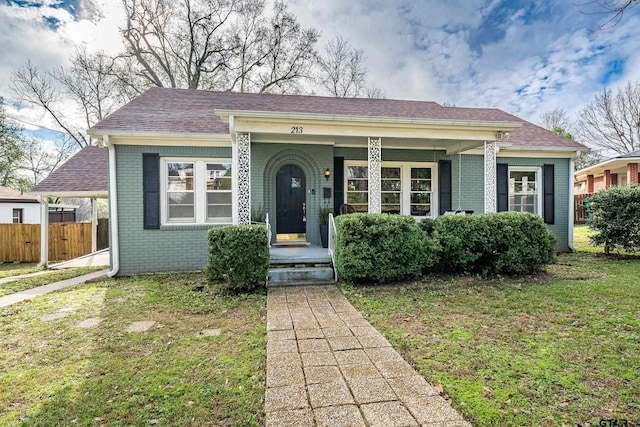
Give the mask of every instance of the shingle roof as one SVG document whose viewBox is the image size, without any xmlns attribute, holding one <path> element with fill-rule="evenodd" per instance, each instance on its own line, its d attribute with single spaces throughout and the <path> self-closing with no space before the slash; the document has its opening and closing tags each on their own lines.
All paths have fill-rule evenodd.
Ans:
<svg viewBox="0 0 640 427">
<path fill-rule="evenodd" d="M 617 158 L 621 159 L 634 158 L 640 158 L 640 150 L 632 152 L 631 152 L 618 156 Z"/>
<path fill-rule="evenodd" d="M 32 203 L 38 203 L 37 198 L 34 196 L 26 194 L 18 190 L 6 187 L 0 186 L 0 202 L 9 202 Z"/>
<path fill-rule="evenodd" d="M 32 189 L 30 193 L 37 194 L 66 193 L 64 192 L 74 193 L 78 192 L 95 193 L 106 193 L 108 189 L 108 182 L 107 149 L 94 146 L 89 146 L 83 148 L 54 171 L 46 178 Z"/>
<path fill-rule="evenodd" d="M 522 123 L 522 127 L 512 132 L 509 142 L 515 146 L 585 148 L 580 144 L 498 109 L 479 108 L 446 107 L 434 102 L 360 98 L 342 98 L 296 95 L 280 95 L 159 88 L 151 88 L 88 130 L 94 134 L 107 134 L 111 132 L 156 133 L 228 134 L 229 130 L 227 123 L 214 113 L 214 109 L 307 114 L 320 114 L 362 117 L 476 121 L 512 121 Z"/>
</svg>

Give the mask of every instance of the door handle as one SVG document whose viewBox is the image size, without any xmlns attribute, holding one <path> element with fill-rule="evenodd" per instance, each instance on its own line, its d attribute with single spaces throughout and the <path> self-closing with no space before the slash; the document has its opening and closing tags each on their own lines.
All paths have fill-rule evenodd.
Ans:
<svg viewBox="0 0 640 427">
<path fill-rule="evenodd" d="M 305 222 L 307 221 L 306 216 L 306 203 L 302 203 L 302 208 L 303 216 L 302 221 Z"/>
</svg>

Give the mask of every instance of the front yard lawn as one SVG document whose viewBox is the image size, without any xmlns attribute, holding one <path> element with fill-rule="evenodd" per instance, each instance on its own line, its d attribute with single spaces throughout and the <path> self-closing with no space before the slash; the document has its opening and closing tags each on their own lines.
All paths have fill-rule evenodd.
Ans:
<svg viewBox="0 0 640 427">
<path fill-rule="evenodd" d="M 527 278 L 484 280 L 472 277 L 434 278 L 411 284 L 346 288 L 348 298 L 432 384 L 443 388 L 454 406 L 478 426 L 567 425 L 574 426 L 599 425 L 600 420 L 613 420 L 640 423 L 640 311 L 639 258 L 608 258 L 595 254 L 579 253 L 562 255 L 546 274 Z"/>
<path fill-rule="evenodd" d="M 105 269 L 107 267 L 101 266 L 103 267 L 82 267 L 59 270 L 45 270 L 37 269 L 36 272 L 41 271 L 41 274 L 36 275 L 3 283 L 0 283 L 0 297 L 40 286 L 80 276 L 91 272 Z M 28 274 L 23 272 L 19 272 L 15 275 Z M 34 271 L 29 271 L 30 273 Z"/>
<path fill-rule="evenodd" d="M 157 425 L 162 426 L 253 426 L 262 424 L 265 368 L 265 297 L 261 295 L 238 297 L 219 297 L 208 287 L 203 274 L 173 274 L 110 280 L 65 289 L 25 302 L 0 309 L 0 425 L 83 426 Z M 126 332 L 132 322 L 155 321 L 151 328 L 144 332 Z"/>
</svg>

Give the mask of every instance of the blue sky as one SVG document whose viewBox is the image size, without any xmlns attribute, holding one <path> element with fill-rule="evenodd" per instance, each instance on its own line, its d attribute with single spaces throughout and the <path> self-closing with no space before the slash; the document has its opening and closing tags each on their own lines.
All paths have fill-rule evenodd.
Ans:
<svg viewBox="0 0 640 427">
<path fill-rule="evenodd" d="M 444 101 L 459 106 L 496 107 L 536 123 L 543 111 L 562 107 L 573 115 L 591 101 L 596 93 L 607 87 L 614 88 L 640 78 L 640 6 L 630 10 L 619 24 L 610 30 L 591 32 L 606 17 L 585 13 L 593 10 L 569 0 L 530 1 L 513 0 L 288 0 L 288 4 L 304 26 L 313 26 L 322 31 L 321 45 L 338 33 L 350 39 L 352 45 L 365 50 L 370 84 L 382 89 L 388 98 Z M 87 0 L 56 1 L 0 0 L 0 94 L 11 101 L 12 95 L 8 90 L 8 76 L 28 59 L 42 68 L 64 64 L 75 44 L 82 42 L 89 47 L 118 51 L 117 29 L 123 18 L 119 0 L 95 0 L 103 7 L 100 19 L 86 19 L 95 16 Z M 23 109 L 10 112 L 29 123 L 46 123 L 46 119 L 36 111 Z"/>
</svg>

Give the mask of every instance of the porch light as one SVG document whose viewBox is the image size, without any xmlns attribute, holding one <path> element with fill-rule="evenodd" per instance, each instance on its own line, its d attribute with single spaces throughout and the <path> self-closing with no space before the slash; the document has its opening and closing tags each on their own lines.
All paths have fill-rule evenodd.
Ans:
<svg viewBox="0 0 640 427">
<path fill-rule="evenodd" d="M 327 168 L 324 173 L 324 175 L 327 181 L 328 181 L 331 175 L 331 171 Z"/>
</svg>

